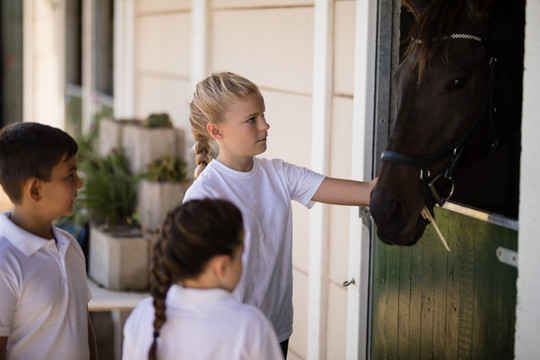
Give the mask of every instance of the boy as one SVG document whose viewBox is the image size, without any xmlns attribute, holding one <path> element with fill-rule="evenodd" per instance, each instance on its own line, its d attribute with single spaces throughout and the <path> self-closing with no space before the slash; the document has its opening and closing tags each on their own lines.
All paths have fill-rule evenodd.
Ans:
<svg viewBox="0 0 540 360">
<path fill-rule="evenodd" d="M 77 175 L 77 144 L 73 138 L 62 130 L 36 123 L 22 123 L 6 127 L 0 131 L 0 184 L 14 206 L 12 210 L 0 215 L 0 359 L 97 359 L 94 334 L 89 317 L 87 304 L 91 297 L 87 283 L 84 254 L 74 237 L 52 225 L 56 218 L 73 213 L 74 199 L 82 185 Z"/>
</svg>

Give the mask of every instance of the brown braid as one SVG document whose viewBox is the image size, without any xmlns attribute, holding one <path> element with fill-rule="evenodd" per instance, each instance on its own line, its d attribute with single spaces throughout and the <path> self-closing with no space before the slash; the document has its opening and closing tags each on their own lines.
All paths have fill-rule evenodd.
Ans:
<svg viewBox="0 0 540 360">
<path fill-rule="evenodd" d="M 253 94 L 260 94 L 258 87 L 252 82 L 245 78 L 236 74 L 229 72 L 213 73 L 202 81 L 197 84 L 190 107 L 190 118 L 191 130 L 194 141 L 194 150 L 196 157 L 195 161 L 196 165 L 194 176 L 196 179 L 204 169 L 215 156 L 216 151 L 213 148 L 215 142 L 208 132 L 207 127 L 209 123 L 219 123 L 223 120 L 223 116 L 231 102 L 236 100 L 245 98 Z"/>
<path fill-rule="evenodd" d="M 161 329 L 166 321 L 166 295 L 172 285 L 180 283 L 186 279 L 196 278 L 204 271 L 209 261 L 217 255 L 228 255 L 232 257 L 236 249 L 242 245 L 243 223 L 241 214 L 237 207 L 227 200 L 215 199 L 191 200 L 167 213 L 159 238 L 153 248 L 150 292 L 153 299 L 154 310 L 153 335 L 153 341 L 148 354 L 149 360 L 157 360 L 157 342 Z"/>
<path fill-rule="evenodd" d="M 163 233 L 153 247 L 153 259 L 151 273 L 152 274 L 151 281 L 150 292 L 153 299 L 155 314 L 153 325 L 154 329 L 153 340 L 149 353 L 149 360 L 157 360 L 157 340 L 161 328 L 166 320 L 166 316 L 165 312 L 166 306 L 165 301 L 167 292 L 172 284 L 171 277 L 164 263 L 162 254 L 164 253 L 166 245 L 166 235 L 167 229 L 163 228 Z"/>
</svg>

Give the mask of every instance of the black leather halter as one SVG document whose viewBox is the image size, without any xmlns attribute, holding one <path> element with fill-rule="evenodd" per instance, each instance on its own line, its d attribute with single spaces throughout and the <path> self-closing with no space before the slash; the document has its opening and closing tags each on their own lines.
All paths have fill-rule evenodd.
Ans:
<svg viewBox="0 0 540 360">
<path fill-rule="evenodd" d="M 488 115 L 492 126 L 492 139 L 491 151 L 496 151 L 500 144 L 496 131 L 494 120 L 493 91 L 494 86 L 495 66 L 498 59 L 491 54 L 490 48 L 486 47 L 490 55 L 489 68 L 489 80 L 482 111 L 468 130 L 462 136 L 433 153 L 425 156 L 416 156 L 408 155 L 395 151 L 385 150 L 381 155 L 381 160 L 399 163 L 419 168 L 420 170 L 420 177 L 423 183 L 424 196 L 427 202 L 432 206 L 435 202 L 441 207 L 452 196 L 454 188 L 454 170 L 463 153 L 472 134 L 476 129 L 482 120 Z M 452 154 L 452 156 L 444 172 L 435 176 L 431 176 L 429 168 L 434 163 Z M 486 45 L 484 41 L 478 36 L 466 34 L 452 34 L 441 39 L 462 39 L 478 41 Z M 449 194 L 445 197 L 440 196 L 436 189 L 435 184 L 442 181 L 446 181 L 450 187 Z"/>
</svg>

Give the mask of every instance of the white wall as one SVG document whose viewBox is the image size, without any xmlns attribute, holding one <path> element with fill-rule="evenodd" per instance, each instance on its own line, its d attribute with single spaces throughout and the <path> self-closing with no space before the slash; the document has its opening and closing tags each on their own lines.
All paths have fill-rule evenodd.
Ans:
<svg viewBox="0 0 540 360">
<path fill-rule="evenodd" d="M 517 301 L 515 344 L 515 359 L 538 359 L 540 348 L 540 277 L 538 273 L 540 266 L 540 165 L 539 157 L 540 151 L 539 137 L 540 133 L 540 103 L 538 99 L 538 84 L 540 80 L 540 43 L 538 36 L 540 25 L 540 1 L 527 1 L 525 45 L 524 95 L 523 102 L 522 133 L 522 145 L 520 187 L 518 262 Z"/>
</svg>

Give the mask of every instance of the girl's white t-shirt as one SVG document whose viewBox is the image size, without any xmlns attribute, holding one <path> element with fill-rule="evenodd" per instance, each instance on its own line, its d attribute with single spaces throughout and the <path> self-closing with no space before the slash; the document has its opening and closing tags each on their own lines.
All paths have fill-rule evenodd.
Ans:
<svg viewBox="0 0 540 360">
<path fill-rule="evenodd" d="M 293 312 L 292 295 L 292 206 L 291 200 L 295 200 L 309 208 L 313 206 L 312 198 L 325 177 L 306 168 L 290 164 L 278 159 L 271 160 L 255 156 L 253 169 L 248 172 L 240 172 L 229 168 L 216 160 L 212 160 L 185 194 L 184 201 L 206 198 L 222 198 L 233 202 L 242 211 L 245 233 L 245 250 L 243 254 L 244 269 L 240 282 L 232 295 L 240 301 L 254 306 L 261 310 L 271 321 L 280 342 L 289 338 L 292 333 Z"/>
<path fill-rule="evenodd" d="M 173 285 L 168 291 L 166 301 L 166 320 L 160 331 L 157 348 L 158 359 L 165 360 L 169 359 L 256 360 L 275 360 L 284 359 L 276 336 L 270 323 L 259 310 L 251 306 L 239 303 L 229 292 L 221 289 L 194 289 Z M 131 312 L 124 327 L 123 360 L 146 360 L 153 338 L 154 307 L 152 298 L 146 298 Z"/>
</svg>

